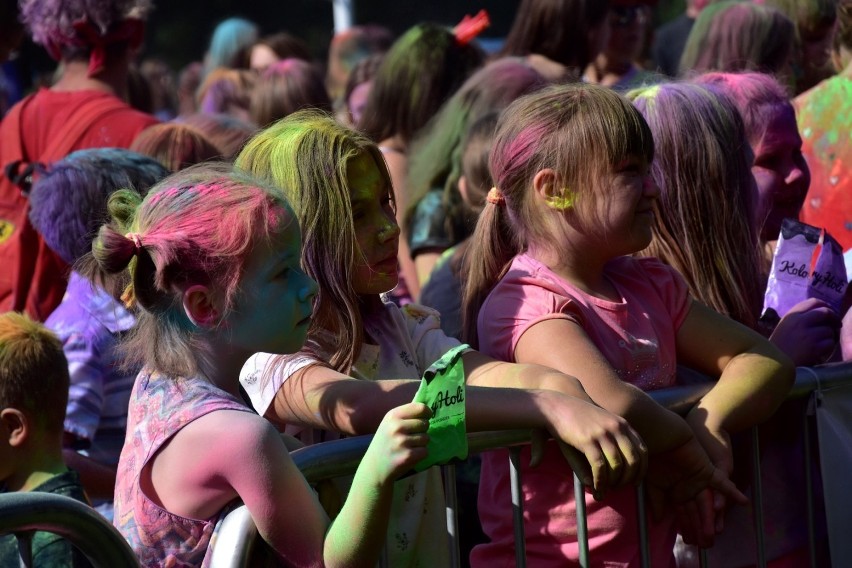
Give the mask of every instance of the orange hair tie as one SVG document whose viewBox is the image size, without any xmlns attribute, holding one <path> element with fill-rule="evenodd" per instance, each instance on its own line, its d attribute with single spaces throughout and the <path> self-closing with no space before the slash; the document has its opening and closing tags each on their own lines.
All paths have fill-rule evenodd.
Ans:
<svg viewBox="0 0 852 568">
<path fill-rule="evenodd" d="M 501 191 L 496 187 L 492 187 L 489 191 L 486 198 L 487 202 L 495 205 L 500 206 L 505 205 L 505 199 Z"/>
</svg>

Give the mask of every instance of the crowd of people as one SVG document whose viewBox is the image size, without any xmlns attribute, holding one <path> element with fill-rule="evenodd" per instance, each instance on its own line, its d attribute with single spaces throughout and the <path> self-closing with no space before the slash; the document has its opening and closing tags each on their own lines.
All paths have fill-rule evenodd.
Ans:
<svg viewBox="0 0 852 568">
<path fill-rule="evenodd" d="M 755 566 L 745 431 L 759 425 L 770 531 L 764 537 L 770 567 L 805 565 L 810 555 L 797 449 L 810 442 L 789 418 L 795 367 L 852 360 L 852 122 L 852 0 L 687 1 L 682 15 L 653 29 L 656 0 L 522 0 L 500 49 L 486 52 L 476 38 L 489 23 L 484 11 L 453 26 L 423 21 L 398 36 L 379 25 L 357 26 L 334 35 L 323 63 L 297 35 L 282 31 L 263 37 L 256 23 L 233 17 L 215 27 L 206 55 L 176 73 L 158 59 L 139 60 L 150 0 L 2 0 L 0 57 L 10 57 L 25 32 L 58 62 L 52 82 L 2 109 L 0 147 L 0 492 L 46 491 L 85 501 L 116 526 L 144 566 L 202 566 L 222 518 L 242 502 L 272 554 L 288 566 L 373 566 L 384 553 L 390 567 L 446 566 L 449 548 L 441 471 L 420 466 L 436 454 L 435 406 L 413 401 L 436 368 L 454 370 L 463 382 L 464 432 L 529 428 L 537 433 L 521 455 L 526 552 L 529 566 L 570 566 L 579 562 L 576 495 L 583 495 L 593 565 L 639 567 L 642 556 L 635 486 L 643 482 L 649 505 L 647 553 L 653 566 L 696 567 L 698 548 L 709 548 L 714 565 Z M 472 567 L 514 565 L 514 537 L 508 454 L 503 449 L 461 463 L 458 484 L 464 562 Z M 833 294 L 822 293 L 810 266 L 794 269 L 813 290 L 784 313 L 765 308 L 766 286 L 778 284 L 776 256 L 796 220 L 814 227 L 821 247 L 846 259 L 846 274 L 832 275 Z M 374 437 L 354 476 L 344 483 L 311 488 L 289 454 L 298 447 L 363 433 Z M 35 566 L 87 566 L 83 556 L 60 537 L 38 532 L 31 544 Z M 684 416 L 670 411 L 647 394 L 695 377 L 714 383 Z M 824 519 L 817 510 L 815 554 L 821 564 L 829 559 Z M 18 563 L 17 542 L 0 535 L 0 565 Z M 576 494 L 572 470 L 584 485 Z"/>
</svg>

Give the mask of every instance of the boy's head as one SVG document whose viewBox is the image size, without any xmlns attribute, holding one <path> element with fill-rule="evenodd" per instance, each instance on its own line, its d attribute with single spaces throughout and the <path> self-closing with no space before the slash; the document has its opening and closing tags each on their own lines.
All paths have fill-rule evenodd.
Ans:
<svg viewBox="0 0 852 568">
<path fill-rule="evenodd" d="M 69 264 L 73 264 L 91 249 L 92 239 L 107 216 L 107 202 L 110 194 L 119 189 L 131 188 L 144 195 L 148 188 L 166 176 L 169 172 L 155 159 L 125 149 L 103 148 L 77 151 L 49 167 L 47 172 L 34 182 L 30 195 L 30 220 L 50 248 Z"/>
<path fill-rule="evenodd" d="M 5 470 L 14 462 L 7 456 L 11 448 L 20 448 L 27 438 L 40 434 L 45 437 L 55 436 L 61 440 L 69 389 L 69 376 L 67 364 L 60 340 L 44 326 L 19 313 L 8 312 L 0 315 L 0 454 L 0 480 L 6 479 L 11 473 Z"/>
</svg>

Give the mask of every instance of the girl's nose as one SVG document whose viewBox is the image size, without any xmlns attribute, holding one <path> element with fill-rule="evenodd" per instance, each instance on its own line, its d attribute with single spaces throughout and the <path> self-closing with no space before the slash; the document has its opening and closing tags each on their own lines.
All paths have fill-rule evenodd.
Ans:
<svg viewBox="0 0 852 568">
<path fill-rule="evenodd" d="M 385 227 L 381 229 L 378 236 L 380 242 L 384 243 L 389 241 L 398 237 L 400 233 L 400 229 L 398 225 L 395 221 L 391 220 Z"/>
<path fill-rule="evenodd" d="M 659 197 L 661 192 L 659 186 L 651 175 L 645 175 L 643 182 L 643 189 L 646 196 L 655 198 Z"/>
<path fill-rule="evenodd" d="M 303 273 L 303 283 L 299 290 L 299 298 L 303 303 L 313 299 L 318 293 L 318 285 L 316 281 L 308 275 Z"/>
<path fill-rule="evenodd" d="M 810 173 L 806 164 L 802 165 L 794 165 L 788 173 L 785 179 L 785 183 L 789 185 L 798 184 L 805 184 L 806 188 L 810 183 Z"/>
</svg>

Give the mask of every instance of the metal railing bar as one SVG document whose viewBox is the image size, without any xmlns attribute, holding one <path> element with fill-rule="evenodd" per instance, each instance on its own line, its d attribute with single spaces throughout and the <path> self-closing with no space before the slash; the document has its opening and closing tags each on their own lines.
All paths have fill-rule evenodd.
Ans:
<svg viewBox="0 0 852 568">
<path fill-rule="evenodd" d="M 808 543 L 809 549 L 809 562 L 811 568 L 817 568 L 816 553 L 815 518 L 815 509 L 813 489 L 812 471 L 811 467 L 812 459 L 812 452 L 810 436 L 811 434 L 811 422 L 809 414 L 810 403 L 803 414 L 804 461 L 807 516 Z M 812 399 L 811 403 L 816 403 Z"/>
<path fill-rule="evenodd" d="M 30 531 L 20 532 L 15 533 L 15 538 L 16 538 L 21 568 L 31 568 L 33 565 L 32 550 L 32 543 L 34 535 L 34 532 Z"/>
<path fill-rule="evenodd" d="M 639 534 L 641 565 L 644 568 L 651 568 L 649 545 L 649 537 L 647 527 L 647 519 L 645 497 L 645 487 L 643 482 L 636 488 L 637 504 L 637 510 Z"/>
<path fill-rule="evenodd" d="M 579 565 L 583 568 L 588 568 L 590 565 L 588 539 L 588 531 L 584 487 L 578 475 L 574 473 L 575 510 L 577 522 L 577 533 L 579 560 Z"/>
<path fill-rule="evenodd" d="M 521 485 L 521 447 L 511 447 L 509 450 L 509 462 L 512 506 L 513 512 L 513 523 L 515 543 L 515 547 L 516 567 L 523 568 L 526 566 L 525 540 L 523 510 L 523 495 Z"/>
<path fill-rule="evenodd" d="M 0 507 L 4 513 L 0 517 L 0 534 L 34 531 L 43 531 L 53 533 L 67 540 L 74 546 L 96 566 L 138 566 L 138 560 L 129 545 L 117 530 L 96 511 L 89 506 L 69 497 L 49 493 L 33 492 L 0 494 Z"/>
<path fill-rule="evenodd" d="M 449 464 L 442 467 L 442 474 L 446 504 L 446 514 L 448 534 L 450 549 L 450 568 L 459 568 L 461 564 L 460 561 L 460 548 L 458 522 L 458 498 L 456 488 L 456 466 L 453 464 Z"/>
<path fill-rule="evenodd" d="M 765 526 L 763 514 L 763 501 L 760 456 L 759 434 L 757 427 L 751 428 L 752 458 L 753 475 L 752 479 L 753 489 L 753 500 L 752 507 L 754 516 L 755 532 L 757 544 L 757 564 L 759 568 L 766 568 L 765 535 Z"/>
</svg>

